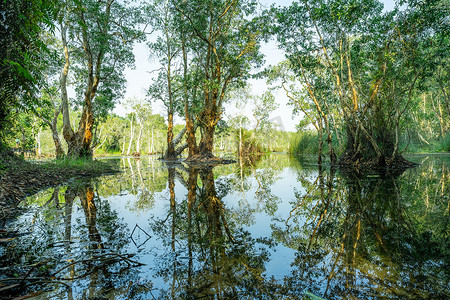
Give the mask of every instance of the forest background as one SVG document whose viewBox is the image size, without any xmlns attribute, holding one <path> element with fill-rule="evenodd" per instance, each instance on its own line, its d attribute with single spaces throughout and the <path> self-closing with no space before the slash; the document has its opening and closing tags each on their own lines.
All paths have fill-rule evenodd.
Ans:
<svg viewBox="0 0 450 300">
<path fill-rule="evenodd" d="M 257 1 L 76 1 L 13 1 L 2 1 L 2 84 L 1 131 L 3 146 L 24 155 L 28 153 L 39 157 L 123 155 L 159 154 L 168 157 L 170 150 L 177 156 L 189 146 L 189 134 L 196 148 L 215 153 L 278 152 L 321 154 L 343 156 L 349 148 L 349 132 L 353 130 L 367 132 L 361 145 L 373 143 L 369 148 L 379 153 L 371 138 L 391 141 L 389 156 L 397 153 L 450 151 L 449 118 L 449 1 L 403 1 L 382 3 L 375 1 Z M 351 128 L 350 114 L 356 120 L 367 114 L 372 120 Z M 345 114 L 344 101 L 348 98 L 356 112 Z M 381 137 L 378 128 L 388 128 L 393 136 Z M 215 30 L 215 36 L 204 34 L 206 24 Z M 216 61 L 206 60 L 216 52 Z M 201 68 L 216 71 L 209 74 Z M 376 104 L 376 97 L 385 99 Z M 204 142 L 209 135 L 210 145 Z M 362 112 L 357 110 L 359 100 Z M 203 7 L 195 12 L 193 7 Z"/>
</svg>

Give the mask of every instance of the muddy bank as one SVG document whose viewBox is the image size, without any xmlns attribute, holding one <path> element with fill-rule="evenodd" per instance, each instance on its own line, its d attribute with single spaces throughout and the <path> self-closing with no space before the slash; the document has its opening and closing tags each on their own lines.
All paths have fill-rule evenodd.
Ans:
<svg viewBox="0 0 450 300">
<path fill-rule="evenodd" d="M 0 226 L 4 225 L 5 221 L 15 215 L 18 211 L 18 206 L 21 200 L 43 189 L 59 185 L 72 178 L 79 177 L 93 177 L 106 174 L 120 172 L 118 167 L 104 162 L 94 161 L 87 162 L 73 161 L 61 161 L 41 163 L 32 163 L 17 159 L 13 159 L 3 164 L 0 173 Z"/>
</svg>

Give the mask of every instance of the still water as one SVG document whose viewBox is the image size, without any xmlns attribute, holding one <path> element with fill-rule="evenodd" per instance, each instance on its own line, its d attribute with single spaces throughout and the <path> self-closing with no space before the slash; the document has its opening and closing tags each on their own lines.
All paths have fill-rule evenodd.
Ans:
<svg viewBox="0 0 450 300">
<path fill-rule="evenodd" d="M 450 295 L 450 214 L 449 210 L 450 156 L 412 156 L 410 160 L 420 163 L 418 167 L 389 174 L 360 174 L 318 167 L 312 158 L 294 158 L 284 155 L 272 154 L 257 161 L 201 168 L 183 164 L 167 165 L 153 158 L 121 158 L 111 162 L 120 165 L 122 173 L 91 179 L 76 179 L 63 186 L 44 191 L 27 199 L 21 216 L 7 225 L 7 230 L 17 232 L 18 238 L 0 245 L 1 267 L 0 278 L 21 278 L 19 288 L 9 289 L 38 299 L 321 299 L 439 299 L 447 299 Z M 0 287 L 10 285 L 12 281 L 0 281 Z"/>
</svg>

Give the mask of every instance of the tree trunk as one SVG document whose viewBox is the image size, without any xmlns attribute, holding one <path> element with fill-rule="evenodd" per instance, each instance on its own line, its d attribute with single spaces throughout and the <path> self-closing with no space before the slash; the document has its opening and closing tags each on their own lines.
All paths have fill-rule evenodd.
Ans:
<svg viewBox="0 0 450 300">
<path fill-rule="evenodd" d="M 215 124 L 214 125 L 210 124 L 205 124 L 207 125 L 203 127 L 203 133 L 201 141 L 199 148 L 200 155 L 201 155 L 206 158 L 207 157 L 213 157 L 213 144 L 214 140 Z"/>
<path fill-rule="evenodd" d="M 65 155 L 62 145 L 60 140 L 59 135 L 56 129 L 57 128 L 51 127 L 52 135 L 53 140 L 55 145 L 55 150 L 56 158 L 63 158 Z"/>
<path fill-rule="evenodd" d="M 168 121 L 167 140 L 167 149 L 165 157 L 166 160 L 176 160 L 175 148 L 173 140 L 174 139 L 173 130 L 173 113 L 174 112 L 169 109 L 168 114 Z"/>
<path fill-rule="evenodd" d="M 141 140 L 143 128 L 143 126 L 141 123 L 140 126 L 139 133 L 137 139 L 136 151 L 140 156 Z"/>
<path fill-rule="evenodd" d="M 130 131 L 130 140 L 127 152 L 126 154 L 129 155 L 131 154 L 131 149 L 134 136 L 133 123 L 133 119 L 134 115 L 131 115 L 130 126 L 131 126 Z"/>
<path fill-rule="evenodd" d="M 318 164 L 321 165 L 322 163 L 322 149 L 323 145 L 322 136 L 323 135 L 322 132 L 323 131 L 320 119 L 318 122 L 319 123 L 318 140 L 319 138 L 318 145 Z"/>
<path fill-rule="evenodd" d="M 186 135 L 187 135 L 186 139 L 188 147 L 188 159 L 192 158 L 194 155 L 198 154 L 198 149 L 195 134 L 196 129 L 189 113 L 185 105 L 186 121 Z"/>
<path fill-rule="evenodd" d="M 198 150 L 197 143 L 195 135 L 195 127 L 189 109 L 189 102 L 187 81 L 188 63 L 187 53 L 186 48 L 185 41 L 183 38 L 182 43 L 183 63 L 183 77 L 185 82 L 183 86 L 184 88 L 184 108 L 186 124 L 187 137 L 186 139 L 188 147 L 188 160 L 198 154 Z"/>
<path fill-rule="evenodd" d="M 41 141 L 41 137 L 42 129 L 40 126 L 39 128 L 36 139 L 37 147 L 36 151 L 36 155 L 37 157 L 41 157 L 42 156 Z"/>
<path fill-rule="evenodd" d="M 98 74 L 94 77 L 92 53 L 90 51 L 89 45 L 87 41 L 86 33 L 83 34 L 83 45 L 88 58 L 89 74 L 89 78 L 85 93 L 85 98 L 82 115 L 79 123 L 77 133 L 74 132 L 70 123 L 67 89 L 67 80 L 70 64 L 70 60 L 66 34 L 68 28 L 61 24 L 61 36 L 63 45 L 65 61 L 63 71 L 60 78 L 61 96 L 61 100 L 63 115 L 63 135 L 68 147 L 68 156 L 72 158 L 85 157 L 92 158 L 93 153 L 91 148 L 92 136 L 93 138 L 92 131 L 94 123 L 94 118 L 92 108 L 92 100 L 95 96 L 99 82 Z"/>
<path fill-rule="evenodd" d="M 67 41 L 66 37 L 67 29 L 62 23 L 61 26 L 61 36 L 64 52 L 65 62 L 62 73 L 60 78 L 61 98 L 61 102 L 63 117 L 63 135 L 68 145 L 69 145 L 73 138 L 74 134 L 72 127 L 70 123 L 69 107 L 68 103 L 67 82 L 67 78 L 70 66 L 70 58 L 69 54 Z"/>
<path fill-rule="evenodd" d="M 125 155 L 126 140 L 126 138 L 127 137 L 123 136 L 123 145 L 121 154 L 124 155 Z"/>
<path fill-rule="evenodd" d="M 154 150 L 154 128 L 152 128 L 151 141 L 151 151 L 150 151 L 152 155 L 155 151 Z"/>
</svg>

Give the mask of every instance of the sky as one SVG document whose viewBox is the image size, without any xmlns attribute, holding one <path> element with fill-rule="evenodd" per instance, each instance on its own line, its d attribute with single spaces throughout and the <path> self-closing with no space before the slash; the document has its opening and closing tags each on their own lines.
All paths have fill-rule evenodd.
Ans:
<svg viewBox="0 0 450 300">
<path fill-rule="evenodd" d="M 143 99 L 148 99 L 146 96 L 147 90 L 156 72 L 151 72 L 160 68 L 157 57 L 152 56 L 145 43 L 140 43 L 135 45 L 134 50 L 136 66 L 134 69 L 127 68 L 125 71 L 127 82 L 126 92 L 124 96 L 124 100 L 132 98 Z M 281 89 L 273 92 L 277 103 L 279 104 L 279 108 L 270 114 L 270 119 L 274 122 L 279 125 L 279 129 L 286 131 L 296 131 L 296 126 L 302 117 L 293 115 L 293 107 L 288 104 L 288 99 Z M 277 64 L 285 59 L 284 52 L 278 48 L 275 41 L 271 41 L 262 45 L 261 51 L 265 56 L 266 63 L 263 68 L 268 66 Z M 250 80 L 252 94 L 256 95 L 260 95 L 268 89 L 264 79 Z M 272 4 L 279 6 L 288 6 L 293 0 L 280 0 L 276 1 L 266 0 L 260 0 L 261 4 L 268 7 Z M 233 103 L 228 102 L 224 106 L 225 120 L 236 113 L 236 109 Z M 162 103 L 151 101 L 153 113 L 158 113 L 166 117 L 166 112 Z M 123 116 L 127 113 L 126 109 L 119 103 L 114 110 L 114 113 Z M 381 0 L 385 6 L 385 10 L 391 10 L 394 6 L 393 0 Z M 245 115 L 252 121 L 252 106 L 248 104 L 245 110 Z M 180 117 L 175 117 L 175 123 L 182 124 L 184 120 Z"/>
</svg>

